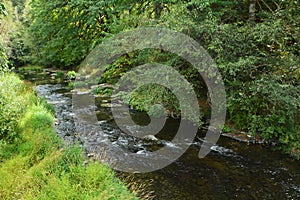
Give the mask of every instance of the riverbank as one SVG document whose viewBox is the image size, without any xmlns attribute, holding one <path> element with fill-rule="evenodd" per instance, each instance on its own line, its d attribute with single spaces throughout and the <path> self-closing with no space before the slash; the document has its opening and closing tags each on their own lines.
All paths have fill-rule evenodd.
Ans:
<svg viewBox="0 0 300 200">
<path fill-rule="evenodd" d="M 192 144 L 190 148 L 181 158 L 165 168 L 151 173 L 141 174 L 123 174 L 115 173 L 122 181 L 125 175 L 125 183 L 134 183 L 134 191 L 140 191 L 139 187 L 147 194 L 151 194 L 155 195 L 154 199 L 199 199 L 199 196 L 209 199 L 248 199 L 249 195 L 259 199 L 298 199 L 300 194 L 299 185 L 300 180 L 299 161 L 298 161 L 279 151 L 272 150 L 265 145 L 241 142 L 225 137 L 220 137 L 218 144 L 214 146 L 210 154 L 204 159 L 198 159 L 198 153 L 201 143 L 197 136 L 195 143 Z M 75 142 L 79 140 L 84 147 L 91 158 L 96 154 L 103 143 L 93 134 L 74 131 L 74 126 L 72 123 L 72 96 L 67 85 L 69 81 L 64 78 L 59 78 L 57 70 L 45 69 L 41 73 L 25 72 L 20 73 L 23 79 L 35 85 L 35 90 L 39 96 L 45 97 L 45 101 L 54 107 L 56 120 L 56 130 L 59 136 L 66 142 Z M 177 147 L 168 142 L 177 129 L 180 120 L 172 119 L 168 119 L 164 129 L 157 136 L 161 145 L 157 146 L 150 141 L 137 140 L 122 132 L 113 122 L 111 112 L 110 98 L 106 98 L 96 95 L 95 98 L 96 111 L 99 124 L 103 131 L 103 136 L 108 137 L 104 144 L 111 145 L 116 145 L 121 148 L 125 148 L 131 152 L 147 152 L 152 151 L 164 145 L 172 145 L 175 151 Z M 132 119 L 139 124 L 144 124 L 148 118 L 144 112 L 139 112 L 132 110 Z M 128 157 L 119 160 L 121 162 L 128 162 Z M 253 174 L 261 174 L 257 177 L 253 177 Z M 201 138 L 201 129 L 199 135 Z"/>
<path fill-rule="evenodd" d="M 298 134 L 294 134 L 290 133 L 285 138 L 283 134 L 278 134 L 272 137 L 266 133 L 258 132 L 250 132 L 246 130 L 240 131 L 242 130 L 235 127 L 239 125 L 230 122 L 228 119 L 223 129 L 222 136 L 227 137 L 240 142 L 251 144 L 259 144 L 264 145 L 269 147 L 273 147 L 277 150 L 279 149 L 295 158 L 300 159 L 300 154 L 299 145 Z M 38 66 L 33 66 L 29 65 L 18 69 L 18 70 L 25 80 L 29 79 L 33 81 L 39 80 L 39 84 L 51 83 L 52 84 L 65 82 L 68 86 L 67 87 L 68 90 L 72 90 L 74 87 L 74 80 L 77 76 L 76 69 L 69 71 L 59 69 L 51 68 L 45 68 Z M 102 98 L 111 98 L 112 93 L 115 86 L 114 84 L 102 83 L 103 84 L 95 85 L 91 86 L 89 92 L 95 95 L 95 97 Z M 210 107 L 206 101 L 202 99 L 203 100 L 199 100 L 199 105 L 201 109 L 204 114 L 204 119 L 209 119 L 210 111 Z M 128 102 L 124 101 L 126 103 L 137 111 L 141 111 L 144 112 L 148 110 L 142 108 L 144 107 L 143 103 L 136 106 L 136 102 L 132 101 Z M 200 129 L 206 130 L 209 123 L 209 121 L 204 121 L 204 125 Z M 174 118 L 173 114 L 167 116 Z M 146 105 L 151 103 L 146 101 Z M 144 102 L 139 100 L 138 102 Z M 249 126 L 253 126 L 250 123 Z"/>
<path fill-rule="evenodd" d="M 14 74 L 5 74 L 0 76 L 0 159 L 0 199 L 103 199 L 138 199 L 136 194 L 129 191 L 122 182 L 115 177 L 114 172 L 102 164 L 95 162 L 89 162 L 80 148 L 76 145 L 66 146 L 62 140 L 57 135 L 54 129 L 54 119 L 51 107 L 32 92 L 31 88 L 27 86 Z"/>
</svg>

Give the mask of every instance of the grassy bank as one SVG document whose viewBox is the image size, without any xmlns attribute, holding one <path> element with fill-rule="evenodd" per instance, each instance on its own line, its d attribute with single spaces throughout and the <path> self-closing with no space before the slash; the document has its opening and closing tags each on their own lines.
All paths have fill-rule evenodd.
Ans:
<svg viewBox="0 0 300 200">
<path fill-rule="evenodd" d="M 71 147 L 64 147 L 63 141 L 56 134 L 53 127 L 53 116 L 47 107 L 46 103 L 36 97 L 29 87 L 25 86 L 21 80 L 16 76 L 12 74 L 0 75 L 0 178 L 0 199 L 89 199 L 137 199 L 135 194 L 131 193 L 115 176 L 112 170 L 102 164 L 96 163 L 91 163 L 87 164 L 86 159 L 81 149 L 75 146 Z"/>
</svg>

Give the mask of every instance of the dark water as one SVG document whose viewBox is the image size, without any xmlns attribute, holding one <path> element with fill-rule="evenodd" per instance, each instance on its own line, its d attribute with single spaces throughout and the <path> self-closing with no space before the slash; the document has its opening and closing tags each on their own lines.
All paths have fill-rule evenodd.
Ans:
<svg viewBox="0 0 300 200">
<path fill-rule="evenodd" d="M 150 191 L 154 191 L 155 199 L 185 199 L 189 200 L 208 199 L 300 199 L 300 162 L 278 151 L 275 151 L 266 146 L 238 142 L 229 138 L 221 137 L 208 156 L 202 159 L 198 158 L 201 141 L 196 139 L 187 152 L 174 163 L 160 170 L 154 172 L 143 174 L 131 174 L 133 180 L 139 183 L 146 183 L 146 190 Z M 106 98 L 96 98 L 97 112 L 97 116 L 99 123 L 103 130 L 100 134 L 105 134 L 109 137 L 107 141 L 100 140 L 97 134 L 92 135 L 76 132 L 73 119 L 71 94 L 66 88 L 66 83 L 61 79 L 55 79 L 52 72 L 45 72 L 37 76 L 35 73 L 23 73 L 24 78 L 36 84 L 36 89 L 39 95 L 44 96 L 48 102 L 54 105 L 56 112 L 56 128 L 59 135 L 66 141 L 70 143 L 78 141 L 85 147 L 90 155 L 96 154 L 101 148 L 102 142 L 111 143 L 126 148 L 132 152 L 143 152 L 152 151 L 166 145 L 173 145 L 168 142 L 176 132 L 180 121 L 172 119 L 168 119 L 164 128 L 157 136 L 159 142 L 139 140 L 125 134 L 116 126 L 112 117 L 110 105 L 110 100 Z M 139 124 L 147 124 L 149 120 L 148 116 L 144 113 L 132 111 L 131 115 L 135 122 Z M 201 131 L 198 132 L 199 138 L 202 134 Z"/>
</svg>

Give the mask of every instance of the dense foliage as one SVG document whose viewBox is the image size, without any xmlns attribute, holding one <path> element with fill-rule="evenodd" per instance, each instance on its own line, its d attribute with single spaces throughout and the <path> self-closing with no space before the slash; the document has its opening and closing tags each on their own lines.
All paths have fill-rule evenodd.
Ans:
<svg viewBox="0 0 300 200">
<path fill-rule="evenodd" d="M 17 78 L 17 77 L 12 75 L 8 76 L 0 75 L 0 139 L 2 142 L 9 143 L 14 142 L 14 140 L 18 138 L 18 125 L 19 121 L 27 107 L 26 103 L 30 97 L 26 92 L 26 88 L 21 85 L 22 81 Z M 22 96 L 18 94 L 23 94 Z M 14 88 L 14 90 L 11 89 Z"/>
<path fill-rule="evenodd" d="M 0 199 L 35 199 L 39 200 L 58 199 L 62 200 L 69 199 L 137 199 L 134 195 L 127 190 L 123 183 L 116 179 L 114 174 L 108 167 L 98 163 L 90 163 L 84 155 L 83 150 L 76 146 L 65 146 L 53 128 L 54 118 L 51 112 L 49 112 L 49 106 L 42 100 L 36 97 L 28 86 L 24 86 L 24 84 L 17 76 L 8 73 L 4 75 L 0 75 L 0 177 Z"/>
<path fill-rule="evenodd" d="M 52 66 L 68 69 L 78 65 L 98 43 L 125 30 L 146 26 L 162 26 L 185 33 L 193 38 L 203 46 L 217 63 L 225 83 L 227 95 L 228 124 L 234 128 L 262 136 L 273 141 L 286 145 L 291 153 L 299 153 L 300 145 L 299 115 L 300 105 L 300 91 L 299 87 L 300 73 L 300 9 L 300 2 L 293 0 L 244 0 L 240 1 L 210 0 L 203 1 L 193 0 L 165 0 L 143 1 L 131 0 L 127 1 L 119 0 L 72 0 L 68 1 L 58 0 L 53 1 L 37 0 L 32 0 L 29 5 L 25 3 L 24 10 L 29 10 L 29 14 L 22 18 L 22 23 L 31 26 L 25 32 L 29 33 L 30 37 L 23 34 L 16 36 L 11 46 L 15 46 L 14 56 L 9 56 L 14 63 L 34 62 L 47 66 Z M 98 83 L 114 84 L 126 72 L 136 66 L 150 62 L 156 62 L 172 66 L 182 74 L 192 83 L 196 91 L 204 91 L 206 87 L 201 78 L 190 65 L 178 56 L 156 50 L 146 49 L 127 54 L 117 60 L 108 67 Z M 119 94 L 125 101 L 140 110 L 149 110 L 149 104 L 163 103 L 170 113 L 175 116 L 180 114 L 178 103 L 172 92 L 156 85 L 150 85 L 136 91 L 131 97 L 125 94 Z M 204 106 L 203 111 L 208 107 L 206 92 L 198 92 L 199 105 Z M 112 89 L 99 87 L 96 92 L 108 94 L 112 94 Z"/>
<path fill-rule="evenodd" d="M 3 44 L 3 40 L 1 36 L 0 41 L 0 71 L 3 71 L 6 67 L 7 69 L 7 64 L 8 62 L 5 50 Z M 1 1 L 0 3 L 0 24 L 1 26 L 2 17 L 6 15 L 6 9 L 3 3 Z"/>
</svg>

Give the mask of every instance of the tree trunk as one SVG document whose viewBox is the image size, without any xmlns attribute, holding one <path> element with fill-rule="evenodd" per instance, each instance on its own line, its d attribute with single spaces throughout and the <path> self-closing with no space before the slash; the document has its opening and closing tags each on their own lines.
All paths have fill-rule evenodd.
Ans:
<svg viewBox="0 0 300 200">
<path fill-rule="evenodd" d="M 255 10 L 256 12 L 255 8 L 256 0 L 248 0 L 250 1 L 249 10 L 249 17 L 250 23 L 254 24 L 255 22 Z"/>
<path fill-rule="evenodd" d="M 155 2 L 154 6 L 155 18 L 155 19 L 159 19 L 161 15 L 161 13 L 163 9 L 163 4 L 159 2 Z"/>
</svg>

